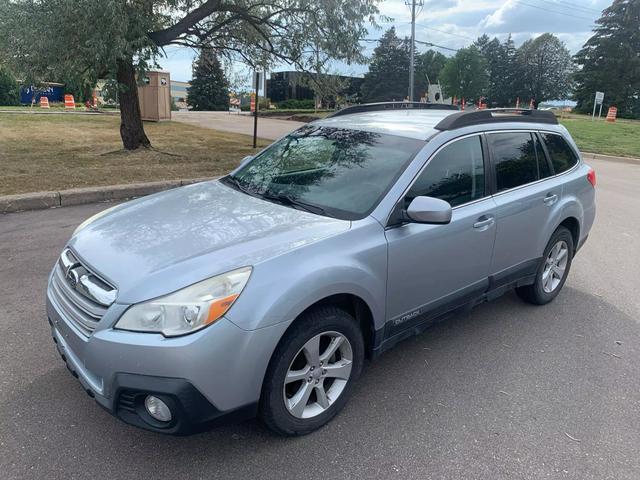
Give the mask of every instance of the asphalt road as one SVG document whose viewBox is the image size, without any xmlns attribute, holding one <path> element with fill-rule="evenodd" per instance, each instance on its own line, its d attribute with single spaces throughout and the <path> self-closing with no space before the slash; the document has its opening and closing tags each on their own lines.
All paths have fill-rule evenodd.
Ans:
<svg viewBox="0 0 640 480">
<path fill-rule="evenodd" d="M 298 479 L 335 478 L 400 479 L 640 479 L 640 340 L 638 280 L 640 276 L 640 165 L 594 161 L 598 174 L 598 216 L 589 241 L 577 257 L 565 289 L 552 305 L 535 307 L 524 304 L 512 294 L 443 323 L 403 343 L 368 366 L 345 410 L 329 425 L 308 437 L 289 439 L 275 437 L 253 421 L 185 438 L 166 437 L 127 426 L 100 409 L 65 369 L 52 344 L 44 311 L 44 293 L 47 273 L 74 227 L 89 215 L 106 207 L 102 204 L 0 216 L 0 478 L 77 479 L 149 478 Z"/>
<path fill-rule="evenodd" d="M 221 131 L 249 135 L 253 135 L 254 121 L 254 117 L 246 113 L 241 114 L 215 111 L 203 112 L 190 111 L 188 112 L 172 112 L 172 120 Z M 257 136 L 261 138 L 273 140 L 277 139 L 306 124 L 301 122 L 272 118 L 258 117 L 258 125 Z"/>
</svg>

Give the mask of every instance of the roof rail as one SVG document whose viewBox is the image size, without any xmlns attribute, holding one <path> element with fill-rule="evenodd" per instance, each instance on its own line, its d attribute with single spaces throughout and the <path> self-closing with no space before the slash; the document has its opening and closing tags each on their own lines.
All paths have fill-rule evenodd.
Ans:
<svg viewBox="0 0 640 480">
<path fill-rule="evenodd" d="M 413 109 L 456 110 L 456 111 L 460 109 L 454 105 L 434 103 L 412 102 L 406 102 L 381 102 L 355 105 L 344 108 L 335 112 L 326 118 L 365 112 L 380 111 L 394 109 Z"/>
<path fill-rule="evenodd" d="M 558 124 L 557 119 L 553 112 L 537 110 L 508 108 L 497 108 L 464 112 L 460 112 L 456 114 L 452 114 L 442 119 L 434 128 L 438 130 L 450 130 L 474 125 L 490 123 L 518 122 L 533 123 Z"/>
</svg>

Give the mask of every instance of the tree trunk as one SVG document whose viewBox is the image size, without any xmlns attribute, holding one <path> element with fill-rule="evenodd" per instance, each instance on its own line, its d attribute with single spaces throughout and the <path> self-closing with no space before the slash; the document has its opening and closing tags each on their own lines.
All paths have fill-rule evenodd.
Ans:
<svg viewBox="0 0 640 480">
<path fill-rule="evenodd" d="M 138 94 L 138 89 L 133 62 L 130 58 L 129 60 L 119 60 L 117 66 L 117 80 L 119 84 L 119 100 L 121 116 L 121 121 L 120 132 L 124 148 L 128 150 L 134 150 L 140 147 L 147 148 L 151 146 L 150 142 L 145 133 L 141 116 Z"/>
</svg>

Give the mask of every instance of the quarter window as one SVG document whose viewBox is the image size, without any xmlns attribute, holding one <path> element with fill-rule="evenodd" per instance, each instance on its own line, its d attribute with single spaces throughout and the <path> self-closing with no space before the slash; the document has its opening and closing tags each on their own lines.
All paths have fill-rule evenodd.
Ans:
<svg viewBox="0 0 640 480">
<path fill-rule="evenodd" d="M 549 167 L 536 136 L 528 132 L 515 132 L 513 133 L 497 133 L 487 135 L 495 167 L 497 188 L 498 192 L 536 181 L 550 175 Z"/>
<path fill-rule="evenodd" d="M 540 179 L 548 177 L 552 175 L 551 168 L 544 153 L 539 137 L 534 132 L 533 136 L 535 149 L 539 172 L 538 173 Z"/>
<path fill-rule="evenodd" d="M 459 205 L 483 197 L 485 190 L 484 165 L 481 141 L 479 135 L 458 140 L 446 146 L 432 158 L 409 191 L 407 197 L 409 201 L 418 196 L 428 196 L 438 198 L 447 201 L 453 206 Z"/>
<path fill-rule="evenodd" d="M 561 173 L 570 169 L 576 164 L 578 160 L 577 156 L 571 147 L 567 143 L 563 137 L 559 135 L 547 133 L 542 133 L 541 135 L 549 153 L 554 170 L 556 174 Z"/>
</svg>

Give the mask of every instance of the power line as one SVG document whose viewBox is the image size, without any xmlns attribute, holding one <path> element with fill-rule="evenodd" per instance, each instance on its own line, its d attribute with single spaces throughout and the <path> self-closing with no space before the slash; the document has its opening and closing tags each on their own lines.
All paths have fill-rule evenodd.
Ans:
<svg viewBox="0 0 640 480">
<path fill-rule="evenodd" d="M 460 49 L 458 49 L 452 48 L 438 45 L 430 42 L 415 40 L 416 42 L 427 46 L 443 49 L 456 52 Z"/>
<path fill-rule="evenodd" d="M 550 9 L 543 7 L 527 3 L 520 0 L 511 0 L 516 4 L 518 4 L 545 11 L 577 19 L 588 20 L 592 22 L 595 20 L 592 18 L 584 17 L 573 15 L 568 13 Z"/>
<path fill-rule="evenodd" d="M 475 41 L 476 39 L 470 36 L 466 35 L 459 34 L 442 30 L 427 26 L 423 23 L 415 23 L 425 29 L 432 30 L 437 32 L 454 36 Z"/>
<path fill-rule="evenodd" d="M 457 52 L 459 49 L 452 48 L 439 45 L 433 43 L 420 40 L 416 39 L 415 42 L 424 45 L 436 48 Z M 379 39 L 361 39 L 358 41 L 367 42 L 378 42 L 381 40 Z"/>
<path fill-rule="evenodd" d="M 574 3 L 549 0 L 538 0 L 561 8 L 582 10 L 586 13 L 595 13 L 600 14 L 601 10 L 595 8 L 585 7 Z"/>
</svg>

